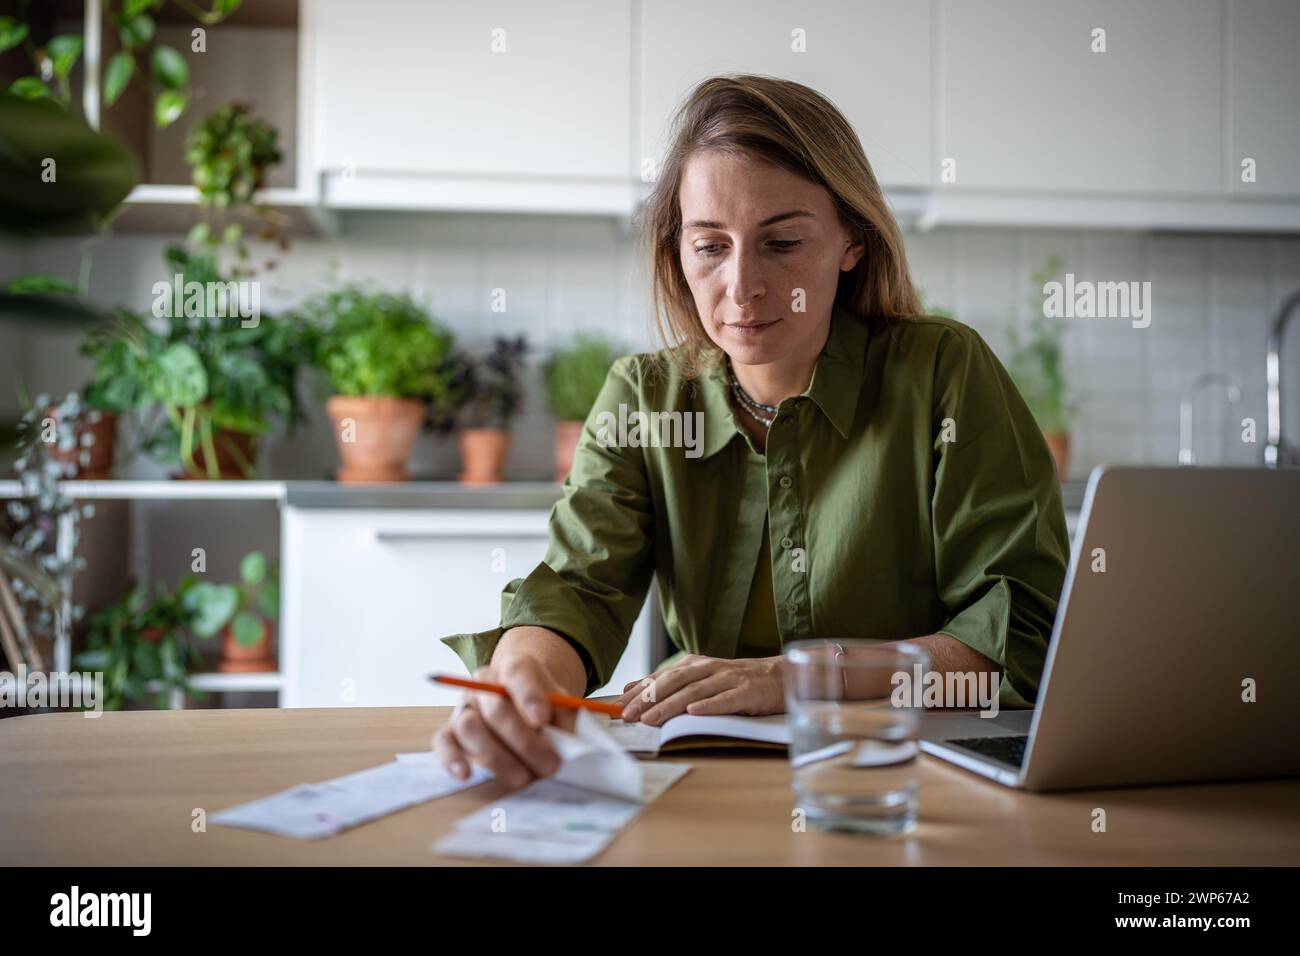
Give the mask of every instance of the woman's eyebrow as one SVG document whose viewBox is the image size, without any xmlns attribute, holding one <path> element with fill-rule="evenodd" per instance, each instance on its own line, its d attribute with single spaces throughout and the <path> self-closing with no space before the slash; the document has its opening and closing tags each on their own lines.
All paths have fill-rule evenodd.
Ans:
<svg viewBox="0 0 1300 956">
<path fill-rule="evenodd" d="M 795 218 L 816 218 L 813 212 L 803 209 L 795 209 L 771 216 L 759 223 L 758 227 L 765 227 L 783 221 Z M 713 220 L 692 220 L 684 223 L 683 228 L 724 228 L 724 224 Z"/>
</svg>

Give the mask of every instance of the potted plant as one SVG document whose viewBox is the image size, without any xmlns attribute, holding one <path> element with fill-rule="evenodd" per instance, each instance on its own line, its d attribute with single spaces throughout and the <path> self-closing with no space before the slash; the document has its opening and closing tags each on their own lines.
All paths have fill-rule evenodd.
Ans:
<svg viewBox="0 0 1300 956">
<path fill-rule="evenodd" d="M 145 360 L 149 333 L 141 316 L 118 307 L 107 320 L 92 327 L 82 343 L 81 353 L 93 360 L 94 368 L 91 380 L 81 391 L 82 403 L 87 410 L 81 427 L 86 436 L 80 440 L 87 452 L 77 463 L 76 477 L 86 479 L 110 479 L 115 458 L 117 426 L 120 418 L 146 405 L 150 395 L 145 373 Z"/>
<path fill-rule="evenodd" d="M 157 707 L 167 707 L 173 690 L 193 695 L 188 678 L 191 668 L 202 662 L 189 633 L 195 615 L 188 595 L 194 582 L 187 578 L 174 592 L 159 586 L 151 599 L 144 585 L 134 586 L 121 601 L 91 616 L 88 629 L 86 650 L 77 656 L 76 663 L 79 669 L 104 673 L 104 709 L 117 711 L 128 701 L 142 700 L 156 694 Z"/>
<path fill-rule="evenodd" d="M 249 324 L 236 317 L 178 314 L 170 309 L 165 333 L 153 333 L 144 324 L 136 345 L 150 399 L 164 411 L 145 443 L 152 455 L 181 465 L 177 478 L 235 479 L 255 477 L 258 445 L 275 418 L 282 418 L 292 430 L 303 418 L 297 395 L 297 369 L 310 360 L 312 339 L 308 329 L 292 315 L 274 318 L 264 315 Z M 166 253 L 175 281 L 185 288 L 193 281 L 201 288 L 226 284 L 213 257 L 171 246 Z"/>
<path fill-rule="evenodd" d="M 1032 278 L 1033 288 L 1027 334 L 1023 335 L 1014 324 L 1008 327 L 1010 350 L 1008 370 L 1040 427 L 1057 466 L 1059 480 L 1064 482 L 1068 473 L 1070 439 L 1069 428 L 1078 406 L 1071 398 L 1062 367 L 1062 343 L 1065 325 L 1060 320 L 1044 315 L 1041 293 L 1044 284 L 1061 273 L 1064 263 L 1060 256 L 1051 256 Z"/>
<path fill-rule="evenodd" d="M 205 209 L 205 217 L 190 230 L 188 241 L 215 249 L 223 245 L 233 246 L 241 263 L 249 258 L 240 222 L 226 220 L 232 211 L 247 207 L 263 222 L 257 236 L 264 240 L 277 242 L 283 250 L 289 243 L 282 233 L 286 218 L 254 197 L 263 186 L 267 172 L 282 160 L 276 129 L 254 114 L 246 103 L 232 102 L 223 105 L 192 127 L 188 132 L 185 145 L 185 159 L 191 168 L 193 181 L 199 192 L 199 205 Z M 252 274 L 253 269 L 238 266 L 232 269 L 234 276 Z M 267 261 L 268 268 L 275 266 L 274 261 Z"/>
<path fill-rule="evenodd" d="M 65 474 L 66 479 L 94 480 L 111 478 L 116 436 L 117 415 L 113 412 L 91 407 L 83 394 L 71 393 L 57 404 L 46 404 L 40 411 L 40 418 L 36 423 L 38 431 L 47 429 L 47 423 L 54 425 L 48 430 L 58 438 L 50 442 L 48 452 L 51 459 L 66 465 Z"/>
<path fill-rule="evenodd" d="M 600 337 L 588 335 L 578 335 L 570 347 L 555 351 L 544 365 L 544 381 L 548 404 L 555 419 L 555 481 L 563 482 L 571 469 L 573 458 L 585 421 L 603 386 L 610 367 L 619 354 L 615 347 Z"/>
<path fill-rule="evenodd" d="M 316 362 L 328 378 L 333 395 L 326 403 L 342 465 L 337 478 L 344 482 L 407 481 L 410 454 L 430 405 L 437 409 L 446 404 L 450 382 L 449 360 L 453 341 L 452 335 L 408 295 L 377 292 L 354 285 L 331 291 L 308 303 L 304 310 L 317 323 Z"/>
<path fill-rule="evenodd" d="M 273 650 L 273 623 L 279 615 L 279 565 L 268 561 L 261 552 L 250 552 L 239 563 L 239 584 L 196 583 L 188 592 L 187 601 L 194 614 L 193 630 L 201 639 L 221 635 L 221 655 L 217 665 L 218 672 L 243 673 L 275 671 L 277 664 Z"/>
<path fill-rule="evenodd" d="M 460 427 L 459 442 L 462 463 L 461 484 L 490 484 L 502 481 L 510 442 L 509 424 L 521 407 L 523 394 L 520 375 L 527 346 L 524 336 L 512 339 L 497 337 L 489 354 L 481 357 L 462 352 L 453 357 L 452 405 L 455 410 L 454 417 Z"/>
</svg>

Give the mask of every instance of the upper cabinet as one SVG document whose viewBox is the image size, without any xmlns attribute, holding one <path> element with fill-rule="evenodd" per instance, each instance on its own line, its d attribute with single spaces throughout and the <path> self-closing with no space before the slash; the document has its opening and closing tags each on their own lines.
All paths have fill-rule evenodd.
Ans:
<svg viewBox="0 0 1300 956">
<path fill-rule="evenodd" d="M 441 208 L 553 208 L 568 211 L 623 211 L 628 207 L 633 169 L 631 154 L 631 0 L 547 0 L 495 0 L 488 2 L 373 0 L 313 0 L 314 53 L 312 62 L 316 155 L 328 204 Z"/>
<path fill-rule="evenodd" d="M 828 96 L 841 110 L 857 132 L 878 179 L 887 187 L 923 187 L 930 182 L 931 114 L 930 4 L 913 0 L 835 0 L 802 4 L 765 0 L 717 0 L 708 4 L 681 0 L 656 0 L 640 4 L 639 158 L 659 161 L 665 149 L 669 123 L 680 102 L 697 82 L 711 75 L 735 72 L 768 74 L 801 82 Z"/>
<path fill-rule="evenodd" d="M 845 113 L 901 217 L 926 225 L 947 224 L 1300 232 L 1300 0 L 900 0 L 715 0 L 709 4 L 676 0 L 496 0 L 468 3 L 451 0 L 300 0 L 298 163 L 310 162 L 311 178 L 297 189 L 331 208 L 428 209 L 630 215 L 648 187 L 641 176 L 662 161 L 671 120 L 694 85 L 712 75 L 748 71 L 800 81 L 825 94 Z M 1254 183 L 1241 177 L 1248 158 Z"/>
<path fill-rule="evenodd" d="M 1212 195 L 1221 191 L 1222 137 L 1220 0 L 1097 0 L 1083 5 L 1074 0 L 946 0 L 940 4 L 939 59 L 941 116 L 937 149 L 941 186 L 1054 193 L 1127 193 Z"/>
<path fill-rule="evenodd" d="M 1300 3 L 1295 0 L 1231 0 L 1227 3 L 1228 59 L 1226 66 L 1229 119 L 1226 171 L 1228 189 L 1241 196 L 1277 196 L 1300 197 Z"/>
</svg>

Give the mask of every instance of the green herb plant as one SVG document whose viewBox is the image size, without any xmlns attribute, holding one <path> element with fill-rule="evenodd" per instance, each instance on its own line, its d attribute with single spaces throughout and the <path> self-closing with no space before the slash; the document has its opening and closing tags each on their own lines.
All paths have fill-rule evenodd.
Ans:
<svg viewBox="0 0 1300 956">
<path fill-rule="evenodd" d="M 544 383 L 549 408 L 557 421 L 585 421 L 603 386 L 611 366 L 620 353 L 618 347 L 597 336 L 579 334 L 570 347 L 555 350 L 543 366 Z"/>
<path fill-rule="evenodd" d="M 324 371 L 333 394 L 349 396 L 381 396 L 427 400 L 436 408 L 447 404 L 451 382 L 448 362 L 455 342 L 451 332 L 431 317 L 428 311 L 406 294 L 390 294 L 353 284 L 324 293 L 307 302 L 300 311 L 316 330 L 315 363 Z"/>
<path fill-rule="evenodd" d="M 1052 255 L 1031 277 L 1032 290 L 1029 299 L 1029 319 L 1026 333 L 1022 333 L 1015 323 L 1008 325 L 1009 358 L 1008 371 L 1039 425 L 1045 431 L 1068 431 L 1079 404 L 1073 397 L 1064 373 L 1062 344 L 1065 330 L 1062 320 L 1044 315 L 1042 293 L 1044 284 L 1061 275 L 1065 269 L 1063 257 Z"/>
</svg>

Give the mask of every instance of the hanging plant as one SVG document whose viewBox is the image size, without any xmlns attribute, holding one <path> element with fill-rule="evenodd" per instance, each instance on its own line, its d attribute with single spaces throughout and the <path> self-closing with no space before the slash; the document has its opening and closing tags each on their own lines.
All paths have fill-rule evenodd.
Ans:
<svg viewBox="0 0 1300 956">
<path fill-rule="evenodd" d="M 191 99 L 188 67 L 182 54 L 173 47 L 155 42 L 157 27 L 151 12 L 162 8 L 165 0 L 113 0 L 104 4 L 104 14 L 116 26 L 122 49 L 109 58 L 104 67 L 102 98 L 105 107 L 113 106 L 133 80 L 141 84 L 153 99 L 154 123 L 161 128 L 171 125 L 183 114 Z M 11 84 L 8 92 L 29 99 L 51 99 L 68 109 L 71 105 L 70 74 L 83 51 L 84 39 L 80 34 L 62 34 L 51 37 L 42 47 L 32 40 L 28 25 L 13 16 L 0 17 L 0 53 L 24 44 L 33 65 L 35 75 L 20 77 Z M 212 0 L 210 11 L 189 0 L 173 0 L 174 4 L 205 26 L 218 25 L 241 6 L 243 0 Z"/>
<path fill-rule="evenodd" d="M 80 619 L 84 609 L 72 603 L 72 578 L 86 563 L 75 552 L 81 518 L 94 516 L 94 504 L 77 502 L 60 486 L 62 481 L 75 476 L 79 464 L 88 461 L 93 434 L 82 426 L 99 411 L 87 408 L 78 394 L 72 392 L 56 405 L 48 395 L 38 395 L 19 422 L 19 455 L 13 466 L 20 486 L 20 496 L 8 502 L 7 513 L 15 529 L 11 544 L 57 583 L 60 594 L 54 606 L 29 582 L 16 575 L 9 580 L 18 599 L 35 609 L 27 617 L 35 634 L 52 641 L 60 635 L 67 636 L 73 623 Z M 69 536 L 59 548 L 61 534 Z"/>
<path fill-rule="evenodd" d="M 186 138 L 185 158 L 192 170 L 193 181 L 199 192 L 199 202 L 206 209 L 205 219 L 191 229 L 188 239 L 191 243 L 212 248 L 226 246 L 234 248 L 240 260 L 247 260 L 249 256 L 241 225 L 229 218 L 240 209 L 248 207 L 262 222 L 258 238 L 277 242 L 282 250 L 289 245 L 282 232 L 287 223 L 282 215 L 255 200 L 255 195 L 263 186 L 268 170 L 282 161 L 276 129 L 252 113 L 247 103 L 232 102 L 224 105 L 195 125 Z M 237 276 L 251 274 L 251 269 L 237 267 L 231 270 Z M 268 261 L 265 268 L 274 268 L 274 261 Z"/>
</svg>

